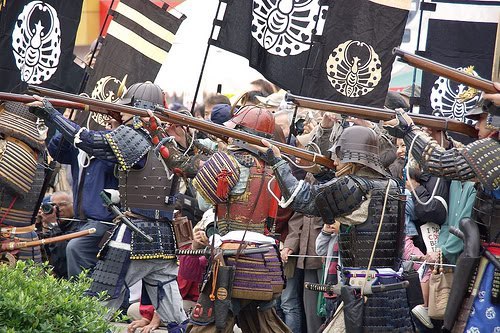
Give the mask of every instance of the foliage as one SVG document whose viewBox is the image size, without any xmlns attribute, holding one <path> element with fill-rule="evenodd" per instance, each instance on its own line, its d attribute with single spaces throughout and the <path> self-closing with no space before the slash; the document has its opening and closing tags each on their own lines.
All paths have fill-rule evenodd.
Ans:
<svg viewBox="0 0 500 333">
<path fill-rule="evenodd" d="M 36 264 L 32 262 L 18 261 L 15 268 L 9 268 L 5 265 L 0 265 L 0 333 L 54 333 L 58 332 L 71 333 L 100 333 L 111 332 L 110 328 L 108 310 L 100 303 L 98 298 L 84 296 L 85 291 L 90 288 L 90 279 L 83 273 L 76 279 L 70 281 L 55 278 L 47 265 Z"/>
</svg>

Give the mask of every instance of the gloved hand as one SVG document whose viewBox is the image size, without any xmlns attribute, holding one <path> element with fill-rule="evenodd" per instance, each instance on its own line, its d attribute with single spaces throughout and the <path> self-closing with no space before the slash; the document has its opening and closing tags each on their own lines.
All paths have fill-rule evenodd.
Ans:
<svg viewBox="0 0 500 333">
<path fill-rule="evenodd" d="M 400 109 L 399 109 L 395 111 L 396 113 L 396 118 L 384 123 L 383 127 L 387 130 L 389 134 L 395 137 L 400 138 L 404 138 L 405 135 L 411 131 L 414 125 L 413 121 L 408 115 L 408 114 Z"/>
<path fill-rule="evenodd" d="M 258 147 L 256 146 L 259 151 L 259 157 L 266 162 L 266 164 L 272 166 L 278 163 L 281 159 L 281 153 L 278 147 L 277 147 L 273 145 L 268 141 L 264 139 L 261 140 L 265 147 Z"/>
<path fill-rule="evenodd" d="M 43 99 L 37 96 L 34 97 L 38 100 L 37 101 L 27 104 L 29 107 L 29 112 L 33 113 L 35 115 L 39 118 L 46 120 L 50 118 L 53 114 L 57 114 L 58 112 L 47 99 Z"/>
</svg>

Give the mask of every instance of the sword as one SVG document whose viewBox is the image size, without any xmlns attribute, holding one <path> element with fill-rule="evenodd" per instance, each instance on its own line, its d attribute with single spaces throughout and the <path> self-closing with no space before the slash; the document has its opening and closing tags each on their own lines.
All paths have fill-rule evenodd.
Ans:
<svg viewBox="0 0 500 333">
<path fill-rule="evenodd" d="M 122 222 L 133 231 L 138 234 L 149 242 L 153 242 L 153 238 L 150 236 L 146 234 L 131 221 L 128 217 L 124 215 L 116 205 L 112 202 L 110 197 L 105 191 L 101 191 L 100 195 L 106 206 L 118 217 L 119 217 Z"/>
<path fill-rule="evenodd" d="M 206 247 L 202 249 L 179 249 L 175 251 L 176 255 L 180 255 L 201 256 L 205 256 L 207 257 L 211 255 L 211 251 L 210 247 Z M 265 253 L 269 252 L 269 247 L 260 247 L 256 248 L 251 248 L 240 251 L 240 253 L 244 255 L 247 254 L 258 254 Z M 222 250 L 223 256 L 235 256 L 238 251 L 237 249 L 231 250 Z"/>
<path fill-rule="evenodd" d="M 367 295 L 387 291 L 409 288 L 409 281 L 402 281 L 402 282 L 390 284 L 370 285 L 366 285 L 363 294 Z M 333 285 L 329 284 L 322 284 L 307 282 L 304 283 L 304 288 L 314 291 L 340 295 L 342 285 L 340 284 Z M 351 286 L 352 288 L 357 290 L 361 290 L 361 286 Z"/>
</svg>

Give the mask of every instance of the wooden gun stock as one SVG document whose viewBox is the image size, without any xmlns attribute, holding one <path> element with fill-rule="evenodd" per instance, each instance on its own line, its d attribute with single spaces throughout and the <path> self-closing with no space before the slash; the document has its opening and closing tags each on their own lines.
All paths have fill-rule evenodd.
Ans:
<svg viewBox="0 0 500 333">
<path fill-rule="evenodd" d="M 301 107 L 305 107 L 317 110 L 337 113 L 363 119 L 378 121 L 382 120 L 387 121 L 393 119 L 396 115 L 395 111 L 391 110 L 355 105 L 344 103 L 316 99 L 307 97 L 299 96 L 288 93 L 286 99 Z M 446 130 L 467 135 L 471 137 L 477 138 L 477 130 L 472 126 L 456 120 L 447 118 L 427 115 L 407 113 L 413 120 L 415 124 L 439 130 Z"/>
<path fill-rule="evenodd" d="M 412 66 L 423 70 L 459 83 L 462 83 L 472 88 L 488 93 L 498 93 L 499 91 L 494 87 L 493 82 L 482 78 L 473 76 L 453 68 L 417 55 L 409 53 L 398 48 L 393 48 L 393 54 L 400 57 L 400 61 L 404 62 Z"/>
<path fill-rule="evenodd" d="M 1 242 L 1 251 L 11 251 L 23 248 L 34 247 L 47 244 L 69 240 L 75 238 L 86 236 L 92 234 L 96 232 L 95 228 L 88 229 L 72 233 L 58 236 L 54 237 L 48 238 L 32 241 L 21 241 L 17 242 L 15 241 Z"/>
</svg>

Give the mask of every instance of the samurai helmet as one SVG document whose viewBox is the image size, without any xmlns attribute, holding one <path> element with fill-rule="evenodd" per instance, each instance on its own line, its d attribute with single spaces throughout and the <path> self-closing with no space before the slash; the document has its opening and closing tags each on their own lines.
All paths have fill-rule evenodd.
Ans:
<svg viewBox="0 0 500 333">
<path fill-rule="evenodd" d="M 236 114 L 229 120 L 224 123 L 225 127 L 241 129 L 246 132 L 267 138 L 273 138 L 275 129 L 275 122 L 273 114 L 267 109 L 256 106 L 244 106 L 236 112 Z"/>
<path fill-rule="evenodd" d="M 129 87 L 121 99 L 117 102 L 118 104 L 129 105 L 140 108 L 154 110 L 156 105 L 165 106 L 165 101 L 164 94 L 161 88 L 157 85 L 149 81 L 141 83 L 136 83 Z"/>
<path fill-rule="evenodd" d="M 356 163 L 361 164 L 383 175 L 387 175 L 379 156 L 379 147 L 377 134 L 372 129 L 362 126 L 352 126 L 345 129 L 334 146 L 330 149 L 339 159 L 343 163 Z"/>
</svg>

